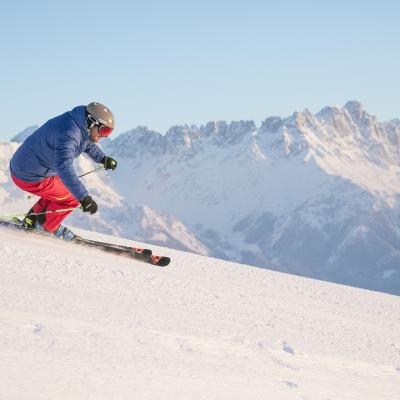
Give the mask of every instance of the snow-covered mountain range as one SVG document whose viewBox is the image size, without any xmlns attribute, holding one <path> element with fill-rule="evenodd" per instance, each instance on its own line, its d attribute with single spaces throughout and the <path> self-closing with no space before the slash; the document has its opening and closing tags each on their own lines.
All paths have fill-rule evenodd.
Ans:
<svg viewBox="0 0 400 400">
<path fill-rule="evenodd" d="M 381 122 L 365 111 L 360 103 L 352 101 L 341 107 L 327 107 L 314 115 L 310 111 L 296 112 L 288 118 L 269 117 L 258 127 L 253 121 L 211 122 L 203 126 L 174 126 L 164 136 L 141 126 L 102 144 L 105 152 L 119 161 L 119 168 L 113 173 L 100 172 L 83 177 L 92 194 L 99 200 L 101 212 L 92 218 L 75 215 L 68 220 L 74 225 L 159 244 L 263 267 L 366 288 L 400 294 L 400 208 L 399 204 L 400 182 L 400 121 Z M 14 189 L 7 178 L 7 164 L 16 143 L 2 143 L 0 153 L 2 189 L 0 196 L 3 209 L 15 211 L 23 195 Z M 92 169 L 89 160 L 81 157 L 76 166 L 81 171 Z"/>
</svg>

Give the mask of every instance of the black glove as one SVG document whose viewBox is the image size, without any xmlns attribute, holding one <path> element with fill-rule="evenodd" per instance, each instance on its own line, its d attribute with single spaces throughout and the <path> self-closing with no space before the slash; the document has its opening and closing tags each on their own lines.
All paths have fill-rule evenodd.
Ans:
<svg viewBox="0 0 400 400">
<path fill-rule="evenodd" d="M 82 210 L 85 212 L 90 212 L 90 214 L 92 214 L 96 213 L 98 209 L 98 205 L 97 204 L 92 198 L 89 194 L 80 201 L 80 202 Z"/>
<path fill-rule="evenodd" d="M 102 160 L 101 162 L 104 166 L 106 170 L 109 169 L 115 170 L 117 166 L 117 161 L 110 157 L 105 156 Z"/>
</svg>

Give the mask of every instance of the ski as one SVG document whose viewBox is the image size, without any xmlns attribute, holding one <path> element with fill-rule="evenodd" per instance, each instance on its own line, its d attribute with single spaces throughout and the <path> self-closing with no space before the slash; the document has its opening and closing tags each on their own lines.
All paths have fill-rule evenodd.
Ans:
<svg viewBox="0 0 400 400">
<path fill-rule="evenodd" d="M 162 267 L 167 266 L 170 262 L 170 257 L 153 255 L 151 249 L 133 247 L 124 245 L 120 245 L 106 242 L 92 240 L 76 236 L 76 238 L 70 242 L 80 245 L 84 245 L 90 247 L 98 248 L 106 252 L 119 255 L 129 256 L 139 261 Z M 8 221 L 0 220 L 0 225 L 7 226 L 29 233 L 36 233 L 33 231 L 26 231 L 22 226 L 20 221 Z"/>
<path fill-rule="evenodd" d="M 119 245 L 111 243 L 98 241 L 87 239 L 78 236 L 73 242 L 79 244 L 99 248 L 107 252 L 122 255 L 128 255 L 138 260 L 154 265 L 162 267 L 167 266 L 170 262 L 170 258 L 165 256 L 161 256 L 153 255 L 151 249 L 140 248 L 123 245 Z"/>
<path fill-rule="evenodd" d="M 140 248 L 123 245 L 116 244 L 107 242 L 97 241 L 84 238 L 77 236 L 73 242 L 80 244 L 83 244 L 88 246 L 97 247 L 107 247 L 107 248 L 122 252 L 132 252 L 135 258 L 140 258 L 147 259 L 152 256 L 152 250 L 145 248 Z"/>
</svg>

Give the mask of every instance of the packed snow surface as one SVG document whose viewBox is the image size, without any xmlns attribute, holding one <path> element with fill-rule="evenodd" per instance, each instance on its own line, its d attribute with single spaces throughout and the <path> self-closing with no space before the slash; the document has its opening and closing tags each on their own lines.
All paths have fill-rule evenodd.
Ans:
<svg viewBox="0 0 400 400">
<path fill-rule="evenodd" d="M 0 231 L 0 400 L 37 400 L 186 399 L 260 399 L 379 400 L 400 398 L 400 297 L 353 288 L 162 248 L 153 247 L 156 252 L 173 257 L 170 266 L 161 268 L 61 241 L 13 231 L 2 227 Z M 92 238 L 131 242 L 87 232 L 80 232 Z"/>
</svg>

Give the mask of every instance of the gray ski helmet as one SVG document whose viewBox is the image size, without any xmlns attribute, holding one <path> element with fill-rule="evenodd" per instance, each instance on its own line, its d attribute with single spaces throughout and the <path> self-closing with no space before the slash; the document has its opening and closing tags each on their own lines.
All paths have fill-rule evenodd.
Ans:
<svg viewBox="0 0 400 400">
<path fill-rule="evenodd" d="M 86 106 L 86 110 L 88 114 L 92 115 L 99 123 L 108 127 L 112 129 L 114 129 L 115 123 L 114 116 L 110 109 L 104 105 L 100 103 L 96 102 L 92 102 Z"/>
</svg>

